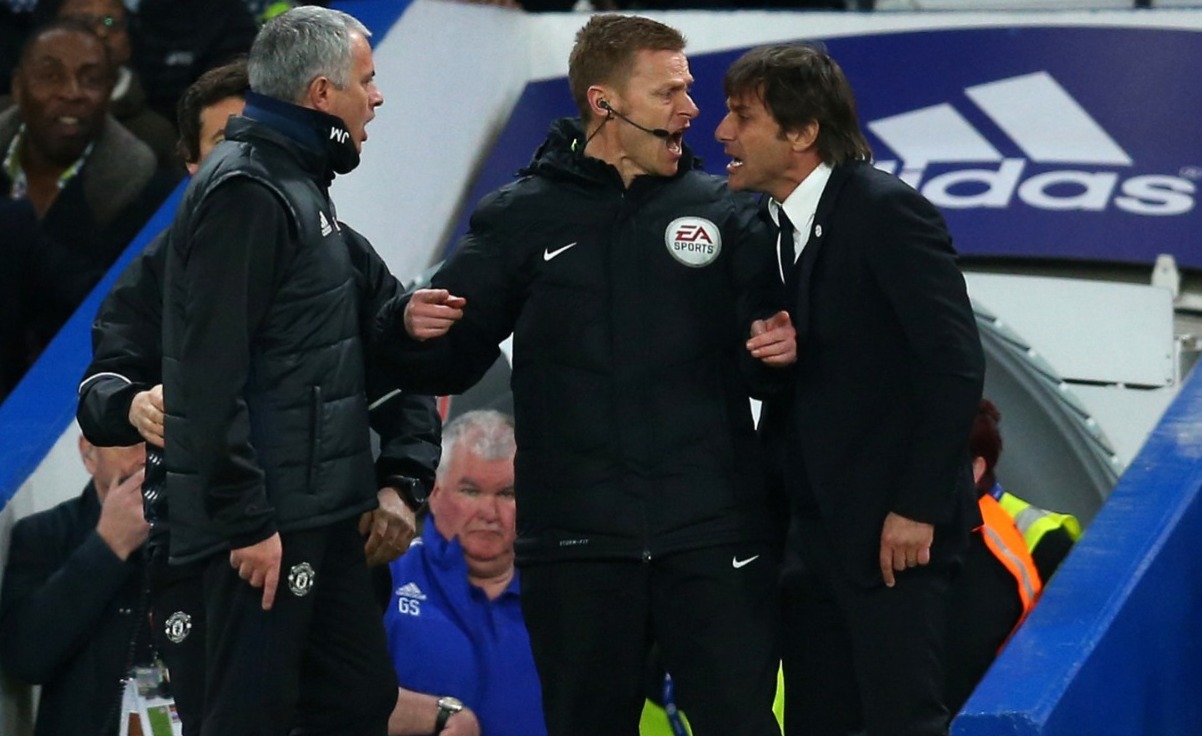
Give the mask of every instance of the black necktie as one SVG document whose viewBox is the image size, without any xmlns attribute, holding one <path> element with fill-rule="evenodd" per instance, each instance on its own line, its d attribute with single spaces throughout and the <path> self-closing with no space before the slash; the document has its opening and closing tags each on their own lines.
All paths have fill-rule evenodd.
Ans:
<svg viewBox="0 0 1202 736">
<path fill-rule="evenodd" d="M 778 209 L 778 217 L 780 230 L 779 235 L 779 259 L 783 279 L 786 283 L 794 266 L 795 255 L 794 247 L 794 227 L 782 207 Z"/>
</svg>

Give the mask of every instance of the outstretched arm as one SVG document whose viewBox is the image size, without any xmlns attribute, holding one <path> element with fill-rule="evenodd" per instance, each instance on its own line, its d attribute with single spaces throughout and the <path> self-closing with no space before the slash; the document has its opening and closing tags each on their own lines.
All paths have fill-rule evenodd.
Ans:
<svg viewBox="0 0 1202 736">
<path fill-rule="evenodd" d="M 93 358 L 80 385 L 77 418 L 85 436 L 96 446 L 128 446 L 145 440 L 162 448 L 162 411 L 161 384 L 162 275 L 165 267 L 167 232 L 156 237 L 122 274 L 102 303 L 92 326 Z"/>
</svg>

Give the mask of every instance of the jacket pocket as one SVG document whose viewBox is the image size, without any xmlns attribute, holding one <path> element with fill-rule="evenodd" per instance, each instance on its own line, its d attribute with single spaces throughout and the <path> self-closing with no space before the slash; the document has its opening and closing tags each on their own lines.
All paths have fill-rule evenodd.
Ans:
<svg viewBox="0 0 1202 736">
<path fill-rule="evenodd" d="M 311 431 L 305 493 L 316 494 L 316 487 L 320 477 L 321 451 L 322 446 L 324 406 L 321 386 L 311 386 L 310 423 Z"/>
</svg>

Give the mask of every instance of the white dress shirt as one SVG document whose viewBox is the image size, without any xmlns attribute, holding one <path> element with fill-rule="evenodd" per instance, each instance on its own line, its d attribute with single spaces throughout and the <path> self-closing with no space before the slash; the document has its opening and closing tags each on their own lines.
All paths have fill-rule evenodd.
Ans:
<svg viewBox="0 0 1202 736">
<path fill-rule="evenodd" d="M 833 169 L 825 163 L 821 163 L 791 192 L 783 203 L 770 198 L 768 206 L 771 219 L 779 227 L 780 223 L 778 212 L 782 206 L 788 218 L 795 225 L 793 262 L 795 263 L 808 242 L 819 202 Z M 778 235 L 777 248 L 779 261 L 780 239 Z M 786 276 L 782 272 L 782 280 Z"/>
</svg>

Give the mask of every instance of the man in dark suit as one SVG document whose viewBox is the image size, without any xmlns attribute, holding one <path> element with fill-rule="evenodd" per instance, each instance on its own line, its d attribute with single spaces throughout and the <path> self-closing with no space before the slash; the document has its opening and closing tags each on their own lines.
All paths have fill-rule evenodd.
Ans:
<svg viewBox="0 0 1202 736">
<path fill-rule="evenodd" d="M 732 189 L 767 193 L 766 214 L 779 228 L 778 252 L 799 342 L 793 391 L 765 408 L 761 432 L 777 463 L 792 509 L 788 552 L 795 565 L 785 576 L 787 734 L 943 734 L 950 720 L 942 699 L 943 635 L 948 585 L 972 527 L 979 525 L 966 442 L 982 389 L 984 362 L 974 318 L 946 227 L 936 208 L 906 184 L 871 167 L 869 147 L 858 126 L 853 93 L 841 69 L 824 51 L 804 44 L 755 49 L 734 62 L 724 82 L 729 112 L 715 133 L 732 159 L 727 168 Z"/>
</svg>

